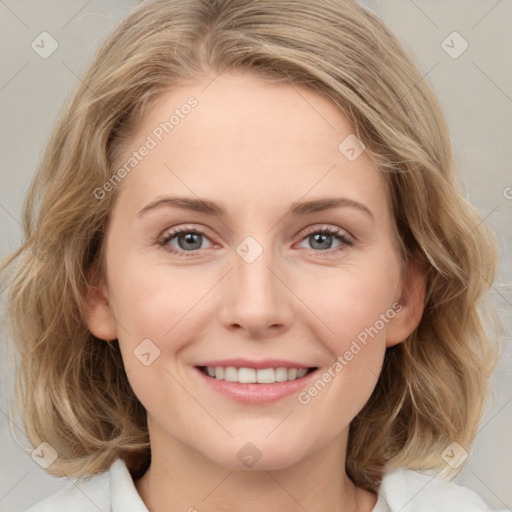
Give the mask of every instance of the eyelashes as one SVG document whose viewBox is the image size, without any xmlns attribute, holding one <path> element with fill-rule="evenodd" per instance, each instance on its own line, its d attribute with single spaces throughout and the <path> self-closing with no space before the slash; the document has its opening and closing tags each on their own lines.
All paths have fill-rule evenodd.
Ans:
<svg viewBox="0 0 512 512">
<path fill-rule="evenodd" d="M 165 235 L 158 243 L 167 251 L 173 254 L 175 254 L 181 257 L 185 257 L 196 256 L 198 251 L 202 249 L 194 249 L 191 251 L 186 251 L 182 249 L 177 249 L 168 244 L 171 240 L 181 238 L 185 235 L 196 235 L 192 237 L 186 237 L 187 242 L 195 242 L 198 238 L 202 237 L 206 237 L 206 234 L 200 230 L 195 229 L 191 228 L 192 229 L 184 229 L 172 230 Z"/>
<path fill-rule="evenodd" d="M 206 233 L 199 229 L 195 228 L 176 228 L 167 232 L 157 240 L 158 245 L 168 252 L 179 257 L 190 257 L 197 256 L 205 248 L 195 247 L 197 244 L 201 247 L 203 238 L 208 239 Z M 301 242 L 307 240 L 312 240 L 311 246 L 317 245 L 328 244 L 333 240 L 339 241 L 339 246 L 335 248 L 320 249 L 312 247 L 308 248 L 322 257 L 326 256 L 339 255 L 354 245 L 354 240 L 343 230 L 337 227 L 311 227 L 302 234 Z M 191 249 L 189 252 L 178 245 L 181 240 L 184 248 L 188 245 Z M 176 239 L 178 247 L 171 245 L 170 242 Z"/>
</svg>

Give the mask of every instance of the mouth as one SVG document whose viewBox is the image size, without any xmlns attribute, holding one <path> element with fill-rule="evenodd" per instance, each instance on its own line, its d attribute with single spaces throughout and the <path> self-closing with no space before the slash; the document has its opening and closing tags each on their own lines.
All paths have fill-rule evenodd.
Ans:
<svg viewBox="0 0 512 512">
<path fill-rule="evenodd" d="M 317 367 L 312 367 L 306 368 L 302 367 L 298 368 L 279 367 L 257 368 L 224 366 L 197 366 L 196 368 L 209 378 L 216 380 L 242 384 L 272 384 L 298 380 L 303 378 L 317 369 Z"/>
</svg>

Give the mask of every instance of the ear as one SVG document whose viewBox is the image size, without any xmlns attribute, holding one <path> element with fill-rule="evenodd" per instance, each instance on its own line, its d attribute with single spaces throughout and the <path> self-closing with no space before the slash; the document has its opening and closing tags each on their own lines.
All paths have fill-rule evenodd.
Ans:
<svg viewBox="0 0 512 512">
<path fill-rule="evenodd" d="M 424 302 L 426 287 L 426 276 L 423 268 L 417 260 L 411 259 L 404 277 L 399 303 L 402 309 L 396 309 L 396 315 L 388 324 L 386 335 L 386 347 L 393 346 L 403 341 L 414 331 L 421 321 L 424 309 Z"/>
<path fill-rule="evenodd" d="M 92 334 L 98 338 L 108 341 L 114 340 L 118 337 L 117 332 L 117 326 L 109 300 L 108 289 L 105 280 L 100 275 L 95 263 L 88 274 L 91 285 L 87 292 L 85 300 L 86 317 L 85 320 L 88 327 Z"/>
</svg>

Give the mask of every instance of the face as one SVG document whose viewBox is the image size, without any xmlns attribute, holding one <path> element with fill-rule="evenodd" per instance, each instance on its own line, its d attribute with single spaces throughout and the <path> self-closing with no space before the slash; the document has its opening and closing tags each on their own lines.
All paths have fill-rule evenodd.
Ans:
<svg viewBox="0 0 512 512">
<path fill-rule="evenodd" d="M 386 347 L 404 340 L 418 322 L 419 293 L 411 293 L 411 283 L 402 279 L 386 185 L 368 156 L 354 140 L 354 127 L 334 103 L 312 90 L 284 84 L 270 84 L 250 75 L 223 76 L 206 87 L 208 82 L 176 88 L 164 96 L 146 117 L 122 158 L 138 160 L 121 183 L 105 237 L 105 279 L 99 288 L 102 298 L 90 297 L 91 313 L 88 322 L 91 331 L 103 340 L 118 338 L 128 379 L 147 412 L 152 444 L 177 443 L 219 465 L 234 468 L 247 468 L 247 455 L 259 458 L 258 468 L 283 468 L 319 451 L 347 435 L 350 422 L 370 397 L 380 372 Z M 212 378 L 201 371 L 202 366 L 221 368 Z M 295 379 L 284 382 L 239 383 L 235 381 Z M 316 202 L 328 199 L 339 201 L 321 209 Z M 173 124 L 164 125 L 178 108 Z"/>
</svg>

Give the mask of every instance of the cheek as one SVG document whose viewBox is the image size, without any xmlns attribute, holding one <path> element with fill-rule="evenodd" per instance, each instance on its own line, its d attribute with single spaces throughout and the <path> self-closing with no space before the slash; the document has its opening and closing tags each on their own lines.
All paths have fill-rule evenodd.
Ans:
<svg viewBox="0 0 512 512">
<path fill-rule="evenodd" d="M 195 309 L 201 298 L 214 283 L 214 278 L 210 275 L 212 285 L 207 284 L 208 274 L 204 271 L 201 278 L 200 272 L 183 267 L 174 267 L 161 262 L 157 263 L 147 262 L 148 258 L 136 254 L 128 255 L 114 267 L 111 273 L 113 287 L 115 291 L 115 308 L 119 322 L 126 327 L 125 336 L 127 331 L 138 337 L 142 336 L 161 340 L 172 335 L 173 331 L 180 330 L 189 325 L 194 316 Z"/>
<path fill-rule="evenodd" d="M 360 269 L 355 269 L 330 281 L 329 285 L 322 288 L 311 287 L 309 297 L 316 297 L 315 303 L 312 309 L 319 312 L 319 319 L 315 320 L 316 325 L 322 325 L 317 332 L 323 345 L 330 352 L 315 381 L 298 395 L 298 401 L 304 408 L 305 414 L 309 414 L 322 424 L 322 430 L 326 439 L 333 437 L 355 417 L 370 397 L 375 388 L 380 374 L 386 349 L 386 329 L 397 313 L 392 307 L 396 297 L 398 273 L 397 263 L 390 259 L 387 264 L 383 262 L 364 272 Z M 325 410 L 329 410 L 329 416 L 325 415 Z"/>
<path fill-rule="evenodd" d="M 315 285 L 309 283 L 302 293 L 309 298 L 308 303 L 313 311 L 318 312 L 318 322 L 324 325 L 322 341 L 335 357 L 349 350 L 353 341 L 357 340 L 361 346 L 365 346 L 383 344 L 386 336 L 386 329 L 389 323 L 396 314 L 392 307 L 397 296 L 398 267 L 394 261 L 390 260 L 388 264 L 382 263 L 341 272 L 334 278 L 327 279 L 323 282 L 315 281 Z"/>
<path fill-rule="evenodd" d="M 178 397 L 183 395 L 181 388 L 172 377 L 176 375 L 172 359 L 188 341 L 187 330 L 193 330 L 197 322 L 197 312 L 194 308 L 204 291 L 193 285 L 198 283 L 188 274 L 161 264 L 152 266 L 134 257 L 128 257 L 112 271 L 112 283 L 115 289 L 115 307 L 118 324 L 118 338 L 127 377 L 134 392 L 147 410 L 169 410 L 169 396 Z M 175 398 L 172 403 L 181 401 Z"/>
<path fill-rule="evenodd" d="M 197 337 L 217 309 L 212 306 L 213 294 L 208 294 L 208 290 L 212 290 L 220 277 L 210 268 L 201 272 L 197 268 L 173 266 L 162 263 L 148 263 L 147 259 L 133 255 L 128 255 L 112 271 L 112 283 L 115 290 L 115 309 L 118 322 L 118 338 L 126 373 L 133 389 L 141 402 L 147 407 L 168 407 L 165 402 L 167 394 L 162 395 L 154 391 L 165 389 L 174 397 L 182 395 L 180 387 L 172 376 L 181 380 L 181 367 L 175 363 L 193 339 Z"/>
</svg>

